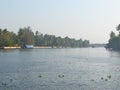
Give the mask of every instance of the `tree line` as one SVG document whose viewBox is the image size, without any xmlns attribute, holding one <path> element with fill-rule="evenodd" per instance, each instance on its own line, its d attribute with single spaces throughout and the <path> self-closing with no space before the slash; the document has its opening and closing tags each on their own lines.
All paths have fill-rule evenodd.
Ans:
<svg viewBox="0 0 120 90">
<path fill-rule="evenodd" d="M 110 34 L 110 38 L 106 46 L 106 48 L 114 50 L 120 51 L 120 23 L 116 28 L 116 29 L 119 33 L 117 35 L 112 31 Z"/>
<path fill-rule="evenodd" d="M 36 33 L 34 34 L 30 27 L 23 27 L 25 28 L 20 28 L 17 34 L 16 34 L 13 32 L 11 32 L 6 29 L 0 29 L 0 47 L 11 46 L 22 46 L 20 47 L 25 48 L 25 45 L 43 46 L 60 47 L 89 47 L 89 40 L 83 40 L 81 39 L 77 40 L 73 38 L 65 37 L 66 38 L 58 37 L 54 36 L 56 35 L 51 35 L 45 34 L 45 35 L 41 33 L 38 31 L 34 32 Z"/>
</svg>

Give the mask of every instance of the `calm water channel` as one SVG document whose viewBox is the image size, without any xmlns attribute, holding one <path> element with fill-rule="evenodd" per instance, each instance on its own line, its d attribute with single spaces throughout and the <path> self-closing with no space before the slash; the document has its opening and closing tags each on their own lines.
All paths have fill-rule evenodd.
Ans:
<svg viewBox="0 0 120 90">
<path fill-rule="evenodd" d="M 29 49 L 21 50 L 23 49 L 7 50 L 0 50 L 0 90 L 120 90 L 120 54 L 119 52 L 107 51 L 106 49 L 102 48 L 80 48 L 78 49 Z"/>
</svg>

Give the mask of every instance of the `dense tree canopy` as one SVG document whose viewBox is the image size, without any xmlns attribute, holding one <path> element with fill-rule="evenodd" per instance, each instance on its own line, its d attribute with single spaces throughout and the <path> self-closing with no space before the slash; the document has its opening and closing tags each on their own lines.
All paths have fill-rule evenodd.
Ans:
<svg viewBox="0 0 120 90">
<path fill-rule="evenodd" d="M 116 34 L 112 31 L 110 34 L 110 38 L 107 45 L 106 44 L 106 48 L 113 49 L 111 50 L 116 50 L 120 51 L 120 30 L 119 32 L 120 28 L 120 24 L 119 24 L 116 29 L 119 33 L 118 35 L 114 35 Z"/>
<path fill-rule="evenodd" d="M 37 34 L 33 37 L 36 37 L 34 38 L 35 44 L 34 42 L 35 46 L 48 46 L 55 47 L 53 46 L 60 47 L 89 47 L 89 40 L 85 40 L 79 39 L 81 40 L 76 40 L 72 38 L 67 37 L 63 38 L 61 37 L 57 37 L 54 35 L 50 35 L 46 34 L 44 35 L 37 31 L 36 30 Z"/>
<path fill-rule="evenodd" d="M 26 45 L 43 46 L 59 47 L 66 47 L 64 48 L 69 47 L 89 47 L 89 41 L 87 40 L 83 40 L 81 39 L 77 40 L 73 38 L 65 37 L 66 38 L 58 37 L 54 36 L 56 35 L 50 35 L 46 34 L 44 35 L 38 31 L 35 32 L 35 35 L 32 31 L 30 27 L 26 27 L 24 28 L 20 28 L 18 32 L 18 34 L 16 34 L 7 30 L 8 29 L 0 29 L 0 47 L 9 46 L 21 46 L 23 49 L 25 46 Z"/>
<path fill-rule="evenodd" d="M 27 27 L 23 28 L 20 28 L 18 34 L 19 45 L 24 48 L 26 44 L 27 45 L 33 45 L 34 43 L 34 34 L 31 29 L 30 27 L 25 28 Z"/>
<path fill-rule="evenodd" d="M 116 28 L 117 32 L 118 30 L 120 35 L 120 23 Z"/>
<path fill-rule="evenodd" d="M 18 41 L 17 40 L 17 35 L 15 33 L 11 32 L 10 32 L 6 29 L 2 29 L 4 30 L 0 29 L 0 47 L 9 46 L 13 46 L 17 45 Z"/>
</svg>

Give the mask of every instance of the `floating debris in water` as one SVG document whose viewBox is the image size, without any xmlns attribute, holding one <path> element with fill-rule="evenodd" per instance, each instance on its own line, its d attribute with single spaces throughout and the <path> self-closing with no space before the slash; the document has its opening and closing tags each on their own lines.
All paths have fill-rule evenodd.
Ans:
<svg viewBox="0 0 120 90">
<path fill-rule="evenodd" d="M 63 75 L 58 75 L 59 78 L 63 78 L 65 76 Z"/>
<path fill-rule="evenodd" d="M 105 79 L 105 81 L 108 81 L 108 79 Z"/>
<path fill-rule="evenodd" d="M 7 86 L 7 83 L 6 82 L 2 82 L 3 87 L 4 86 Z"/>
<path fill-rule="evenodd" d="M 111 75 L 110 75 L 106 77 L 110 78 L 108 79 L 111 79 Z"/>
<path fill-rule="evenodd" d="M 41 73 L 38 77 L 41 78 L 42 78 L 42 77 Z"/>
<path fill-rule="evenodd" d="M 108 75 L 105 79 L 102 77 L 101 76 L 101 80 L 103 80 L 107 81 L 109 81 L 107 80 L 112 78 L 111 75 Z"/>
<path fill-rule="evenodd" d="M 101 81 L 102 80 L 105 78 L 101 77 Z"/>
</svg>

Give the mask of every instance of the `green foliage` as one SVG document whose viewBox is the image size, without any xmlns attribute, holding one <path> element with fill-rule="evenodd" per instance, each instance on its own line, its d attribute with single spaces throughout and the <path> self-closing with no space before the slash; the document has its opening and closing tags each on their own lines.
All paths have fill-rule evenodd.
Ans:
<svg viewBox="0 0 120 90">
<path fill-rule="evenodd" d="M 54 36 L 56 35 L 50 35 L 46 34 L 44 35 L 41 33 L 37 31 L 35 32 L 35 36 L 30 27 L 26 27 L 24 28 L 20 28 L 18 32 L 18 35 L 14 34 L 16 33 L 10 32 L 6 29 L 0 29 L 0 48 L 6 46 L 18 46 L 18 45 L 22 47 L 23 48 L 25 48 L 25 45 L 29 45 L 42 46 L 61 47 L 67 48 L 68 47 L 89 47 L 89 41 L 87 40 L 83 40 L 81 39 L 77 40 L 73 38 L 65 37 L 66 38 L 58 37 Z"/>
<path fill-rule="evenodd" d="M 40 33 L 37 31 L 36 30 L 36 35 L 34 37 L 35 46 L 48 46 L 55 47 L 53 46 L 60 47 L 66 47 L 64 48 L 69 47 L 89 47 L 89 41 L 88 40 L 84 40 L 84 42 L 82 39 L 78 40 L 72 39 L 74 38 L 64 37 L 66 38 L 57 37 L 54 35 L 50 35 L 46 34 L 44 35 Z"/>
<path fill-rule="evenodd" d="M 116 34 L 112 31 L 110 35 L 110 38 L 107 45 L 106 44 L 106 48 L 108 48 L 114 50 L 120 51 L 120 24 L 119 24 L 116 29 L 118 32 L 119 30 L 119 34 L 118 35 L 114 35 Z"/>
<path fill-rule="evenodd" d="M 33 45 L 34 43 L 34 34 L 31 29 L 30 27 L 25 28 L 27 27 L 23 28 L 20 28 L 18 34 L 19 45 L 23 48 L 25 48 L 25 45 Z"/>
<path fill-rule="evenodd" d="M 89 41 L 88 40 L 84 40 L 83 43 L 83 47 L 89 47 Z"/>
<path fill-rule="evenodd" d="M 116 28 L 117 31 L 120 31 L 120 23 Z"/>
<path fill-rule="evenodd" d="M 116 37 L 115 33 L 112 31 L 110 34 L 110 38 L 112 38 Z"/>
<path fill-rule="evenodd" d="M 43 46 L 43 40 L 44 42 L 43 38 L 44 40 L 43 35 L 44 34 L 42 34 L 37 31 L 36 30 L 36 35 L 34 37 L 34 42 L 36 46 Z"/>
<path fill-rule="evenodd" d="M 0 31 L 0 47 L 9 46 L 15 46 L 17 43 L 17 35 L 15 33 L 7 31 L 7 29 L 2 30 L 1 28 Z"/>
<path fill-rule="evenodd" d="M 120 37 L 118 36 L 115 37 L 110 39 L 108 45 L 107 43 L 107 48 L 109 48 L 113 50 L 120 50 Z"/>
</svg>

